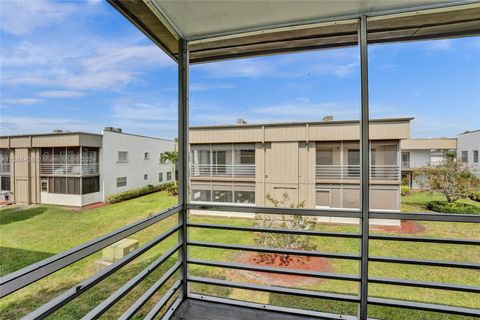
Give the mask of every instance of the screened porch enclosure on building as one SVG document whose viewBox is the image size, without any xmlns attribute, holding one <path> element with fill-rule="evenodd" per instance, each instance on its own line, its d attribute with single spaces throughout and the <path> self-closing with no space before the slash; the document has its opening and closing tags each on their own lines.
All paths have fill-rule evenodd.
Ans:
<svg viewBox="0 0 480 320">
<path fill-rule="evenodd" d="M 32 311 L 24 319 L 43 319 L 57 312 L 140 256 L 168 239 L 176 240 L 164 253 L 90 310 L 81 315 L 85 319 L 97 319 L 112 309 L 123 307 L 121 319 L 138 317 L 149 319 L 352 319 L 387 318 L 398 313 L 415 319 L 420 311 L 442 316 L 480 317 L 480 308 L 396 298 L 392 294 L 378 295 L 374 289 L 382 286 L 393 292 L 400 288 L 405 291 L 426 290 L 469 294 L 474 299 L 480 295 L 480 286 L 415 278 L 372 275 L 369 271 L 372 265 L 394 265 L 471 272 L 472 280 L 480 271 L 478 261 L 435 260 L 419 257 L 390 257 L 369 252 L 377 242 L 424 246 L 439 244 L 479 249 L 480 239 L 464 239 L 435 236 L 417 236 L 372 232 L 371 226 L 379 222 L 423 221 L 458 226 L 469 224 L 480 230 L 480 216 L 464 214 L 400 212 L 401 164 L 410 160 L 402 155 L 401 140 L 410 138 L 410 118 L 372 119 L 369 113 L 368 46 L 374 44 L 480 35 L 480 3 L 473 1 L 306 1 L 301 3 L 290 1 L 204 1 L 108 0 L 110 4 L 138 28 L 178 64 L 178 205 L 51 257 L 1 278 L 1 297 L 6 297 L 118 241 L 149 227 L 165 223 L 165 229 L 149 242 Z M 358 50 L 360 77 L 359 119 L 344 121 L 331 120 L 281 124 L 245 124 L 233 126 L 189 126 L 189 65 L 232 59 L 337 48 L 352 47 Z M 45 187 L 68 193 L 83 194 L 99 188 L 92 179 L 96 173 L 96 149 L 81 148 L 42 150 L 41 170 L 45 176 Z M 301 257 L 319 264 L 337 260 L 348 272 L 253 264 L 237 252 L 273 254 L 282 257 Z M 251 234 L 280 235 L 287 239 L 298 237 L 317 237 L 338 245 L 335 250 L 325 251 L 321 246 L 301 249 L 290 246 L 270 246 L 251 240 Z M 140 297 L 127 305 L 119 303 L 156 269 L 164 271 Z M 311 221 L 350 222 L 354 225 L 336 227 L 329 225 L 322 229 L 290 228 L 301 217 L 301 224 Z M 280 197 L 287 192 L 291 201 L 276 206 L 266 201 L 267 194 Z M 268 219 L 285 219 L 282 228 L 271 227 Z M 321 279 L 320 289 L 311 287 L 306 279 Z M 263 224 L 244 223 L 239 218 L 259 218 Z M 91 152 L 90 162 L 80 162 L 82 152 Z M 231 234 L 237 234 L 235 243 L 222 242 Z M 289 284 L 278 280 L 275 276 L 293 279 Z M 258 292 L 271 294 L 268 299 L 262 299 Z M 229 277 L 215 277 L 226 269 Z M 264 277 L 263 284 L 255 280 L 257 275 Z M 168 267 L 164 262 L 175 259 Z"/>
</svg>

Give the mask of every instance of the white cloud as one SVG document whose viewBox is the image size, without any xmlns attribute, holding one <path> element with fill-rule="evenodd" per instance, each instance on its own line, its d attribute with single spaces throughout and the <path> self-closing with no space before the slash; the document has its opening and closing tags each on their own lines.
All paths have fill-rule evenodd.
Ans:
<svg viewBox="0 0 480 320">
<path fill-rule="evenodd" d="M 49 98 L 75 98 L 84 96 L 85 94 L 84 92 L 65 90 L 53 90 L 51 91 L 44 91 L 39 93 L 38 95 L 42 97 Z"/>
<path fill-rule="evenodd" d="M 154 104 L 143 102 L 131 102 L 139 100 L 135 98 L 130 98 L 123 101 L 118 101 L 111 109 L 111 114 L 109 124 L 110 125 L 124 129 L 124 132 L 134 132 L 139 134 L 152 135 L 161 138 L 172 139 L 176 137 L 178 132 L 177 123 L 178 123 L 177 112 L 177 106 L 176 102 L 165 102 L 158 104 Z"/>
<path fill-rule="evenodd" d="M 310 67 L 311 74 L 323 76 L 331 75 L 335 75 L 339 77 L 344 77 L 349 75 L 355 72 L 355 71 L 359 71 L 359 62 L 356 61 L 354 62 L 343 64 L 333 63 L 330 61 L 325 61 L 327 62 L 322 62 L 314 65 Z"/>
<path fill-rule="evenodd" d="M 137 102 L 136 103 L 126 104 L 117 104 L 112 107 L 111 114 L 111 118 L 120 119 L 155 121 L 161 120 L 164 121 L 177 121 L 177 109 L 176 104 L 157 105 L 145 103 Z"/>
<path fill-rule="evenodd" d="M 278 105 L 263 107 L 249 108 L 250 112 L 255 115 L 261 115 L 266 116 L 269 118 L 278 119 L 282 119 L 285 121 L 320 121 L 325 115 L 332 115 L 336 119 L 358 119 L 359 117 L 360 109 L 358 105 L 333 102 L 314 103 L 308 102 L 304 103 L 298 102 L 296 103 L 289 103 Z"/>
<path fill-rule="evenodd" d="M 324 116 L 329 115 L 333 115 L 335 119 L 339 120 L 344 119 L 359 119 L 360 107 L 355 104 L 332 102 L 314 103 L 300 98 L 292 102 L 288 102 L 279 105 L 265 106 L 252 106 L 242 109 L 238 109 L 232 112 L 226 110 L 221 106 L 195 104 L 192 108 L 190 117 L 193 125 L 235 124 L 236 119 L 241 118 L 246 120 L 250 123 L 290 122 L 295 121 L 321 121 Z"/>
<path fill-rule="evenodd" d="M 73 55 L 70 51 L 64 52 L 62 47 L 57 51 L 45 46 L 41 47 L 24 43 L 17 48 L 9 55 L 2 53 L 2 57 L 6 58 L 2 65 L 2 85 L 29 85 L 45 87 L 52 87 L 56 89 L 79 90 L 96 90 L 115 89 L 136 82 L 143 73 L 164 67 L 174 67 L 174 62 L 153 44 L 143 45 L 133 44 L 129 42 L 123 43 L 105 43 L 101 44 L 95 43 L 86 55 L 83 48 L 79 55 Z M 15 52 L 24 52 L 24 55 L 16 55 Z M 56 60 L 49 60 L 51 56 L 56 56 Z"/>
<path fill-rule="evenodd" d="M 439 40 L 436 40 L 429 42 L 429 44 L 428 48 L 432 50 L 451 50 L 452 48 L 452 40 L 450 39 L 443 39 Z"/>
<path fill-rule="evenodd" d="M 459 133 L 463 132 L 472 128 L 467 122 L 463 121 L 446 121 L 436 116 L 430 115 L 427 117 L 421 115 L 417 115 L 412 123 L 412 132 L 410 136 L 420 138 L 451 137 L 455 137 Z"/>
<path fill-rule="evenodd" d="M 74 14 L 79 8 L 79 7 L 70 3 L 47 1 L 48 0 L 12 1 L 5 0 L 1 2 L 0 18 L 1 22 L 0 27 L 1 30 L 15 35 L 22 35 L 27 34 L 36 29 L 57 23 L 61 21 L 69 16 Z"/>
<path fill-rule="evenodd" d="M 205 64 L 193 67 L 193 71 L 199 70 L 206 75 L 211 78 L 266 77 L 294 77 L 303 76 L 307 74 L 313 76 L 324 76 L 333 75 L 339 77 L 345 77 L 359 70 L 359 56 L 357 52 L 350 49 L 343 49 L 341 50 L 319 51 L 286 55 L 280 56 L 276 59 L 255 58 L 224 61 Z"/>
<path fill-rule="evenodd" d="M 1 54 L 0 55 L 2 68 L 21 67 L 33 66 L 37 65 L 46 65 L 53 60 L 52 59 L 54 52 L 49 48 L 45 46 L 44 47 L 40 47 L 28 41 L 22 41 L 19 45 L 9 52 L 8 53 L 6 48 L 2 48 Z"/>
<path fill-rule="evenodd" d="M 4 103 L 10 105 L 32 105 L 37 104 L 43 101 L 42 99 L 32 98 L 14 98 L 10 99 L 2 99 L 2 103 Z"/>
<path fill-rule="evenodd" d="M 213 78 L 223 78 L 246 77 L 271 76 L 278 72 L 273 64 L 268 64 L 261 60 L 255 59 L 243 59 L 241 60 L 234 60 L 211 63 L 194 66 L 194 70 L 199 70 Z"/>
<path fill-rule="evenodd" d="M 97 127 L 91 121 L 87 123 L 73 119 L 65 118 L 60 118 L 50 117 L 46 118 L 38 117 L 16 117 L 2 116 L 0 119 L 1 129 L 0 134 L 3 135 L 38 133 L 50 132 L 56 129 L 64 129 L 72 131 L 79 131 L 96 132 Z"/>
</svg>

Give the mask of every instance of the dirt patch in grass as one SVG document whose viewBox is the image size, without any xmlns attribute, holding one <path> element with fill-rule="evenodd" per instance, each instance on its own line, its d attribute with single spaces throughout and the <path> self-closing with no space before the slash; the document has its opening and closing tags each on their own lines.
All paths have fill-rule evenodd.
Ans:
<svg viewBox="0 0 480 320">
<path fill-rule="evenodd" d="M 296 256 L 291 255 L 287 258 L 282 255 L 265 254 L 263 255 L 256 253 L 242 253 L 237 256 L 236 261 L 238 263 L 261 267 L 284 268 L 287 270 L 300 270 L 305 271 L 328 272 L 332 270 L 332 265 L 328 258 Z M 323 280 L 317 278 L 293 275 L 264 272 L 260 272 L 244 270 L 231 270 L 229 275 L 232 280 L 248 280 L 260 284 L 266 285 L 289 286 L 295 286 L 295 287 L 317 283 Z"/>
<path fill-rule="evenodd" d="M 389 232 L 393 232 L 403 234 L 412 234 L 425 231 L 425 226 L 424 226 L 416 221 L 408 220 L 401 220 L 400 225 L 401 226 L 376 226 L 372 227 L 373 230 L 377 230 Z"/>
<path fill-rule="evenodd" d="M 81 207 L 80 211 L 81 210 L 87 210 L 103 207 L 108 205 L 108 203 L 106 202 L 97 202 L 99 203 L 95 203 Z"/>
</svg>

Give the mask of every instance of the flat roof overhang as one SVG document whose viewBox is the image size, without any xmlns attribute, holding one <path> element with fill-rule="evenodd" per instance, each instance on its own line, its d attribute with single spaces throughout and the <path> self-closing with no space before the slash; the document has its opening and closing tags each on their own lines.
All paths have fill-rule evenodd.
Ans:
<svg viewBox="0 0 480 320">
<path fill-rule="evenodd" d="M 190 63 L 196 63 L 254 56 L 356 45 L 358 40 L 358 17 L 368 16 L 368 43 L 378 43 L 432 39 L 472 35 L 480 35 L 480 2 L 463 0 L 399 0 L 383 1 L 365 0 L 343 1 L 283 1 L 267 0 L 247 1 L 225 0 L 221 1 L 193 0 L 107 0 L 176 61 L 178 56 L 178 39 L 188 40 L 190 55 Z"/>
</svg>

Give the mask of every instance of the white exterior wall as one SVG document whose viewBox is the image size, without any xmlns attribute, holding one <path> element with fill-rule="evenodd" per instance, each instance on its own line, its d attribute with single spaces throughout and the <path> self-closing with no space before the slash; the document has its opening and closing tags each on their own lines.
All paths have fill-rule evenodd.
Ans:
<svg viewBox="0 0 480 320">
<path fill-rule="evenodd" d="M 477 149 L 480 153 L 480 130 L 476 130 L 478 131 L 457 135 L 457 159 L 462 160 L 461 154 L 463 150 L 468 152 L 468 165 L 471 172 L 480 178 L 480 163 L 473 163 L 473 151 Z"/>
<path fill-rule="evenodd" d="M 172 181 L 174 177 L 171 163 L 160 164 L 160 154 L 166 151 L 175 151 L 175 142 L 173 141 L 133 135 L 108 131 L 104 131 L 103 135 L 102 148 L 100 153 L 101 165 L 100 163 L 101 172 L 100 189 L 103 193 L 103 202 L 110 195 L 149 185 L 159 185 L 159 173 L 163 171 L 163 183 L 167 183 L 167 172 L 172 172 Z M 125 162 L 118 162 L 118 151 L 124 151 L 128 152 L 128 160 Z M 118 177 L 127 177 L 127 185 L 122 187 L 116 187 L 116 181 Z M 149 153 L 149 159 L 145 161 L 144 156 L 145 151 Z M 144 174 L 148 174 L 148 179 L 144 180 Z"/>
<path fill-rule="evenodd" d="M 431 164 L 431 151 L 429 150 L 402 150 L 402 152 L 409 152 L 410 154 L 410 168 L 419 168 L 432 165 Z"/>
<path fill-rule="evenodd" d="M 94 203 L 102 202 L 102 193 L 100 192 L 93 193 L 82 195 L 60 194 L 51 193 L 45 192 L 41 192 L 41 203 L 45 204 L 49 204 L 65 206 L 77 206 L 79 207 L 88 205 Z"/>
<path fill-rule="evenodd" d="M 422 150 L 402 150 L 402 152 L 410 152 L 410 168 L 420 168 L 438 164 L 439 160 L 435 153 L 428 149 Z M 418 182 L 425 179 L 425 177 L 421 176 L 416 176 L 411 183 L 411 187 L 414 189 L 421 189 L 422 185 Z"/>
<path fill-rule="evenodd" d="M 59 194 L 43 192 L 41 192 L 41 203 L 44 204 L 49 204 L 67 206 L 82 206 L 82 195 Z"/>
</svg>

